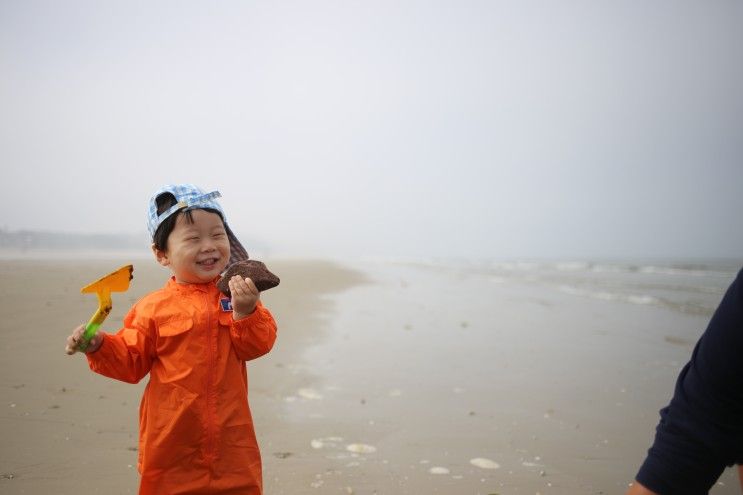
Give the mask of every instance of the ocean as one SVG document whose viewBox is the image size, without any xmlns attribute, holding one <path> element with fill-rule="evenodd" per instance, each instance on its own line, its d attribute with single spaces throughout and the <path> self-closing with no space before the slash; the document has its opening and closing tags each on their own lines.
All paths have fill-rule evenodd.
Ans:
<svg viewBox="0 0 743 495">
<path fill-rule="evenodd" d="M 743 265 L 743 261 L 721 260 L 710 260 L 698 262 L 642 262 L 630 261 L 608 262 L 573 261 L 543 262 L 498 262 L 488 263 L 472 268 L 479 271 L 486 270 L 498 281 L 518 281 L 542 286 L 578 297 L 628 304 L 659 306 L 684 313 L 711 316 L 727 288 Z"/>
</svg>

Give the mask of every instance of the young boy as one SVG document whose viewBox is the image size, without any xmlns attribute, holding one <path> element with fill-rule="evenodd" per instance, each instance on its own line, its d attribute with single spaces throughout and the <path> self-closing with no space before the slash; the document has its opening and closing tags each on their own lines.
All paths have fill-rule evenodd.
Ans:
<svg viewBox="0 0 743 495">
<path fill-rule="evenodd" d="M 97 333 L 85 350 L 90 368 L 99 374 L 135 384 L 149 372 L 150 378 L 141 401 L 138 469 L 141 475 L 139 494 L 262 494 L 261 460 L 247 398 L 246 362 L 270 351 L 276 338 L 276 325 L 271 313 L 260 303 L 258 290 L 249 278 L 233 277 L 229 282 L 232 298 L 231 303 L 217 290 L 215 282 L 229 263 L 247 258 L 247 254 L 227 225 L 223 210 L 215 200 L 220 195 L 217 191 L 207 194 L 193 185 L 164 186 L 150 199 L 148 225 L 153 241 L 152 249 L 158 262 L 172 271 L 172 277 L 164 287 L 146 296 L 134 305 L 124 319 L 124 327 L 115 334 Z M 67 339 L 67 353 L 77 352 L 84 329 L 81 325 Z"/>
</svg>

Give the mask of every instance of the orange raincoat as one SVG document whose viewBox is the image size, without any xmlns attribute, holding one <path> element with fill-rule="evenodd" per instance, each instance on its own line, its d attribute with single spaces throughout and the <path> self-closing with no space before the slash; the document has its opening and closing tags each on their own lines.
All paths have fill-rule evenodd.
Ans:
<svg viewBox="0 0 743 495">
<path fill-rule="evenodd" d="M 261 460 L 247 398 L 247 375 L 245 362 L 270 352 L 276 337 L 276 324 L 270 312 L 259 302 L 254 313 L 238 321 L 233 321 L 231 312 L 223 311 L 219 300 L 224 298 L 213 282 L 208 284 L 178 284 L 172 277 L 165 287 L 144 297 L 126 315 L 123 328 L 116 334 L 105 334 L 101 347 L 95 352 L 87 355 L 90 368 L 97 373 L 126 382 L 137 383 L 149 372 L 150 378 L 141 401 L 138 469 L 141 475 L 139 495 L 212 494 L 262 494 Z"/>
</svg>

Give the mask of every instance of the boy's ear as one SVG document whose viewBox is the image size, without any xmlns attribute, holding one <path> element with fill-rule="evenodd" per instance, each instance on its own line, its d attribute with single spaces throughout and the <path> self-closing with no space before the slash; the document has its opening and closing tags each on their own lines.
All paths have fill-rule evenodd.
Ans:
<svg viewBox="0 0 743 495">
<path fill-rule="evenodd" d="M 168 266 L 170 263 L 170 261 L 166 251 L 161 250 L 156 247 L 154 243 L 150 246 L 158 263 L 163 266 Z"/>
</svg>

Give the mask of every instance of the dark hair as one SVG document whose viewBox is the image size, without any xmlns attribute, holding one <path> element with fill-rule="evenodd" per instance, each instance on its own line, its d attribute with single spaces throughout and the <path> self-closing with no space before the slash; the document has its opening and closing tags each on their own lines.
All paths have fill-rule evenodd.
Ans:
<svg viewBox="0 0 743 495">
<path fill-rule="evenodd" d="M 188 222 L 193 224 L 192 209 L 187 211 L 179 210 L 167 218 L 157 227 L 152 240 L 156 249 L 163 251 L 167 251 L 167 241 L 175 226 L 177 219 L 181 214 L 185 215 Z M 163 193 L 156 198 L 157 214 L 161 214 L 177 203 L 175 196 L 171 193 Z M 202 208 L 206 211 L 217 214 L 222 218 L 218 210 L 207 208 Z"/>
</svg>

